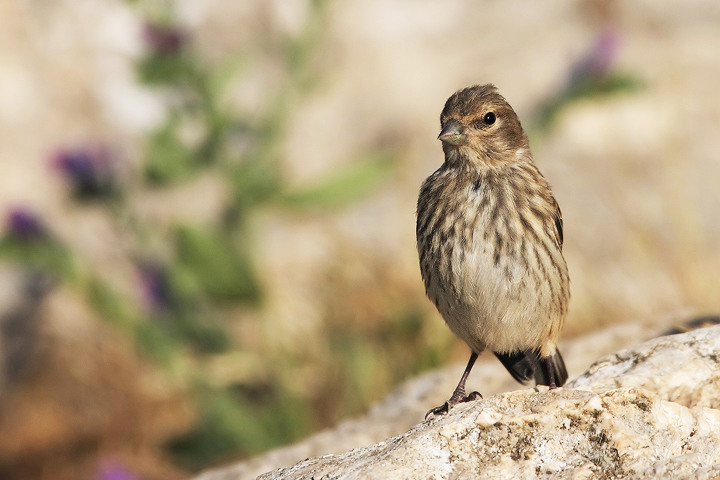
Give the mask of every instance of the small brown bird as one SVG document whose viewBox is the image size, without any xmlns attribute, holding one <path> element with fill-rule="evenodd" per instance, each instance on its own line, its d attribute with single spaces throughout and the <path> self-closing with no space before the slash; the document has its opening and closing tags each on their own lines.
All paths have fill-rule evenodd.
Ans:
<svg viewBox="0 0 720 480">
<path fill-rule="evenodd" d="M 533 161 L 527 137 L 515 112 L 492 84 L 461 89 L 448 99 L 441 114 L 441 139 L 445 158 L 444 164 L 423 182 L 418 199 L 416 232 L 421 271 L 427 294 L 453 332 L 470 346 L 472 353 L 464 373 L 450 399 L 443 405 L 429 411 L 427 415 L 446 413 L 453 405 L 480 397 L 478 392 L 465 395 L 465 382 L 479 354 L 486 348 L 491 350 L 516 380 L 524 384 L 534 377 L 536 383 L 555 388 L 564 384 L 567 374 L 564 362 L 556 346 L 566 313 L 570 295 L 568 270 L 562 254 L 563 228 L 561 212 L 548 183 Z"/>
</svg>

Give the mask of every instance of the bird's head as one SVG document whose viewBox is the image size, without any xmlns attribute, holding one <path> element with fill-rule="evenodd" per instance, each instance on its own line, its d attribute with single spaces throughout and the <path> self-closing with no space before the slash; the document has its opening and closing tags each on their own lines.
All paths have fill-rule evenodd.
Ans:
<svg viewBox="0 0 720 480">
<path fill-rule="evenodd" d="M 438 138 L 442 141 L 447 163 L 468 161 L 481 166 L 499 166 L 505 163 L 529 157 L 529 146 L 527 137 L 514 110 L 492 84 L 468 87 L 453 94 L 447 101 L 441 115 L 441 131 Z"/>
</svg>

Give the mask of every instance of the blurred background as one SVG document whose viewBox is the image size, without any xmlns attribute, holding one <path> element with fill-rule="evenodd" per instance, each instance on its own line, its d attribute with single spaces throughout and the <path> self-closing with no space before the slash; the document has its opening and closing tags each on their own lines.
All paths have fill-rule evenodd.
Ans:
<svg viewBox="0 0 720 480">
<path fill-rule="evenodd" d="M 453 337 L 423 293 L 415 252 L 414 213 L 419 184 L 442 163 L 438 115 L 450 93 L 474 83 L 495 83 L 519 114 L 530 137 L 536 161 L 553 186 L 565 219 L 565 254 L 571 272 L 573 297 L 564 338 L 621 322 L 679 318 L 718 311 L 720 259 L 720 93 L 720 4 L 715 0 L 623 1 L 321 0 L 0 0 L 0 277 L 0 476 L 4 479 L 170 480 L 289 443 L 364 411 L 406 378 L 449 362 L 465 361 L 468 348 Z"/>
</svg>

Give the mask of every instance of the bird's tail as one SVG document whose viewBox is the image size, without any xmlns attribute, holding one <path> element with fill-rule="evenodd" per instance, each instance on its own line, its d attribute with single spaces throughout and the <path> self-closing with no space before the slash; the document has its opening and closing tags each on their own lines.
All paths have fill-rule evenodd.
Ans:
<svg viewBox="0 0 720 480">
<path fill-rule="evenodd" d="M 548 377 L 548 373 L 538 352 L 534 351 L 523 351 L 511 353 L 501 353 L 493 352 L 500 361 L 514 378 L 519 382 L 526 385 L 530 380 L 534 378 L 537 385 L 549 385 L 550 381 Z M 562 386 L 567 381 L 568 376 L 564 361 L 559 351 L 557 350 L 552 356 L 551 367 L 552 365 L 556 386 Z"/>
<path fill-rule="evenodd" d="M 515 380 L 522 384 L 526 384 L 533 378 L 535 369 L 528 355 L 534 357 L 534 352 L 529 352 L 519 351 L 521 352 L 507 353 L 501 353 L 493 352 L 495 355 L 505 367 Z"/>
<path fill-rule="evenodd" d="M 568 376 L 565 364 L 559 350 L 556 350 L 554 354 L 552 355 L 550 365 L 553 370 L 555 382 L 558 387 L 564 385 L 568 378 Z M 536 385 L 549 385 L 550 381 L 548 377 L 548 372 L 544 367 L 542 359 L 539 356 L 535 355 L 534 374 Z"/>
</svg>

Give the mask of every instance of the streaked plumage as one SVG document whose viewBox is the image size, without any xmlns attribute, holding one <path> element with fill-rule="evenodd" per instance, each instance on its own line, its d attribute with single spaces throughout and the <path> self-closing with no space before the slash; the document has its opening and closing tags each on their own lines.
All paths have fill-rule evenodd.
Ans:
<svg viewBox="0 0 720 480">
<path fill-rule="evenodd" d="M 417 207 L 417 242 L 421 271 L 427 293 L 453 332 L 468 344 L 477 355 L 486 348 L 493 351 L 517 380 L 525 382 L 534 376 L 538 383 L 562 385 L 567 377 L 562 359 L 555 349 L 566 313 L 570 294 L 567 268 L 562 255 L 563 232 L 561 212 L 549 186 L 532 159 L 527 138 L 514 111 L 492 85 L 470 87 L 459 91 L 448 99 L 441 115 L 444 164 L 422 184 Z M 463 398 L 465 375 L 449 404 L 457 403 L 459 392 Z"/>
</svg>

